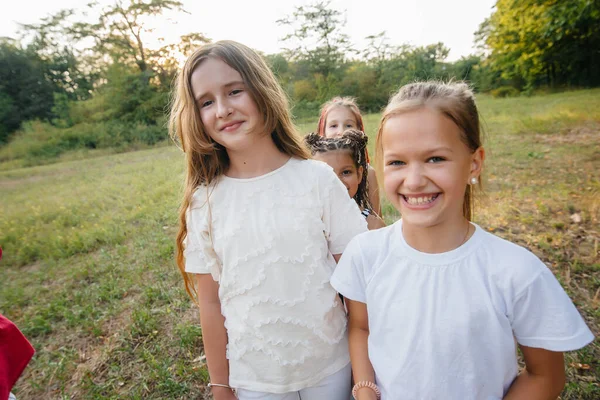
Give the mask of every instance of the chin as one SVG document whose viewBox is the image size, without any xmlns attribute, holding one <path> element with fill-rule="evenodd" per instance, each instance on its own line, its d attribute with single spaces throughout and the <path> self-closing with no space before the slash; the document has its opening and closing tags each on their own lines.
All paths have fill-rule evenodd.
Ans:
<svg viewBox="0 0 600 400">
<path fill-rule="evenodd" d="M 419 228 L 427 228 L 439 225 L 440 221 L 437 215 L 427 215 L 424 213 L 416 212 L 413 210 L 400 209 L 400 213 L 402 217 L 403 224 L 408 225 Z"/>
</svg>

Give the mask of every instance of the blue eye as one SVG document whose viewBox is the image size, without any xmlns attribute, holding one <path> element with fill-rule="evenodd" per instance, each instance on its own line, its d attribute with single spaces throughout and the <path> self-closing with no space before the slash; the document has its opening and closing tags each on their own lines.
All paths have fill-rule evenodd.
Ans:
<svg viewBox="0 0 600 400">
<path fill-rule="evenodd" d="M 234 89 L 236 90 L 232 90 L 230 93 L 231 95 L 235 95 L 240 93 L 244 90 L 238 89 Z"/>
<path fill-rule="evenodd" d="M 206 101 L 201 104 L 201 108 L 207 107 L 208 106 L 212 104 L 212 101 Z"/>
<path fill-rule="evenodd" d="M 433 163 L 438 163 L 446 160 L 442 157 L 435 156 L 428 159 L 428 162 Z"/>
<path fill-rule="evenodd" d="M 401 166 L 406 164 L 402 161 L 396 160 L 392 161 L 391 161 L 387 163 L 387 165 L 394 166 Z"/>
</svg>

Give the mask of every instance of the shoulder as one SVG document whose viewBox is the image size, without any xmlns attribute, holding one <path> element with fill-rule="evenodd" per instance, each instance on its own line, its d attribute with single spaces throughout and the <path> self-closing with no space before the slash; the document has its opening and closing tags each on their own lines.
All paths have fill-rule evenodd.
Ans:
<svg viewBox="0 0 600 400">
<path fill-rule="evenodd" d="M 347 249 L 355 253 L 360 253 L 365 260 L 372 261 L 379 257 L 385 257 L 394 245 L 394 234 L 396 225 L 394 224 L 389 226 L 378 229 L 366 231 L 355 236 L 348 245 Z"/>
<path fill-rule="evenodd" d="M 296 163 L 294 171 L 294 175 L 300 174 L 300 175 L 305 181 L 310 183 L 313 187 L 317 187 L 319 192 L 324 191 L 328 193 L 332 188 L 338 189 L 342 188 L 346 191 L 342 183 L 335 173 L 332 167 L 330 167 L 327 163 L 320 161 L 308 159 L 309 160 L 296 160 Z"/>
<path fill-rule="evenodd" d="M 298 169 L 314 176 L 335 176 L 333 170 L 327 163 L 320 161 L 309 159 L 306 160 L 295 160 L 294 159 L 295 163 L 294 167 Z"/>
<path fill-rule="evenodd" d="M 207 205 L 209 189 L 206 185 L 199 185 L 194 191 L 191 199 L 189 208 L 192 210 L 197 209 L 203 209 Z"/>
<path fill-rule="evenodd" d="M 485 248 L 489 255 L 500 261 L 502 265 L 506 267 L 510 265 L 527 265 L 534 264 L 536 265 L 543 264 L 539 258 L 529 250 L 524 247 L 482 230 L 482 241 Z"/>
<path fill-rule="evenodd" d="M 380 229 L 386 227 L 385 223 L 382 219 L 382 218 L 371 212 L 367 215 L 366 219 L 368 224 L 368 228 L 371 230 L 375 230 Z"/>
<path fill-rule="evenodd" d="M 504 239 L 485 231 L 481 230 L 482 234 L 480 251 L 485 258 L 486 264 L 495 276 L 498 283 L 506 288 L 510 287 L 514 290 L 519 291 L 523 289 L 536 279 L 541 274 L 549 271 L 548 267 L 534 254 L 529 250 L 524 247 Z"/>
</svg>

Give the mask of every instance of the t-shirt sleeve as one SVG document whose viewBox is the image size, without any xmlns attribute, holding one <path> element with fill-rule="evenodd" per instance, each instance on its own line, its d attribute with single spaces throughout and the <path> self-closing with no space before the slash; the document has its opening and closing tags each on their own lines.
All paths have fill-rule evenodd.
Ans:
<svg viewBox="0 0 600 400">
<path fill-rule="evenodd" d="M 354 236 L 367 230 L 367 223 L 355 201 L 348 194 L 347 190 L 331 169 L 324 171 L 323 187 L 321 189 L 323 193 L 323 220 L 325 224 L 325 233 L 328 243 L 329 250 L 333 254 L 341 254 Z"/>
<path fill-rule="evenodd" d="M 535 279 L 520 292 L 516 296 L 513 305 L 513 311 L 511 322 L 516 339 L 519 344 L 530 347 L 541 348 L 552 351 L 572 351 L 583 347 L 591 342 L 595 338 L 576 308 L 553 274 L 546 266 L 542 265 L 542 269 Z"/>
<path fill-rule="evenodd" d="M 334 289 L 348 299 L 361 302 L 366 304 L 366 284 L 364 264 L 361 253 L 358 238 L 354 238 L 348 245 L 337 265 L 331 278 L 331 284 Z"/>
<path fill-rule="evenodd" d="M 185 271 L 189 273 L 202 274 L 211 274 L 215 281 L 219 281 L 220 277 L 221 265 L 216 253 L 215 253 L 210 236 L 208 220 L 209 216 L 209 207 L 198 200 L 198 196 L 196 195 L 186 214 L 187 234 L 184 253 L 185 259 Z"/>
</svg>

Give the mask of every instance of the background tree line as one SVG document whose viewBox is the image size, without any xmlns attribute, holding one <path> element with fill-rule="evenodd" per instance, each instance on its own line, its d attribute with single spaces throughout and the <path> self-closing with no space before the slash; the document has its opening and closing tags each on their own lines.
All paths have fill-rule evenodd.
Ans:
<svg viewBox="0 0 600 400">
<path fill-rule="evenodd" d="M 181 2 L 169 0 L 132 0 L 103 7 L 92 4 L 88 14 L 98 16 L 94 22 L 83 22 L 74 10 L 63 10 L 31 25 L 22 25 L 20 39 L 0 38 L 0 162 L 19 158 L 31 161 L 54 158 L 66 151 L 77 149 L 113 148 L 126 150 L 136 146 L 153 144 L 166 139 L 164 124 L 171 86 L 181 59 L 198 46 L 211 40 L 197 31 L 181 37 L 178 43 L 167 44 L 159 49 L 150 49 L 145 45 L 148 19 L 169 12 L 185 12 Z M 558 89 L 600 85 L 600 2 L 596 0 L 498 0 L 490 17 L 483 21 L 475 36 L 480 52 L 452 62 L 446 62 L 449 50 L 442 42 L 424 46 L 411 46 L 391 42 L 383 31 L 369 36 L 366 48 L 357 50 L 344 32 L 344 14 L 323 1 L 296 8 L 293 13 L 277 22 L 289 32 L 282 40 L 288 48 L 281 53 L 264 56 L 292 100 L 295 117 L 315 117 L 321 104 L 335 95 L 355 96 L 364 111 L 377 112 L 385 105 L 390 94 L 403 84 L 418 79 L 460 79 L 469 81 L 477 91 L 491 93 L 496 96 L 528 94 L 541 88 Z"/>
</svg>

